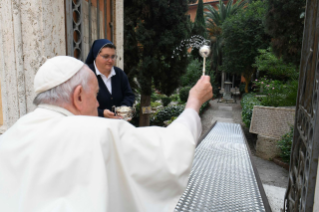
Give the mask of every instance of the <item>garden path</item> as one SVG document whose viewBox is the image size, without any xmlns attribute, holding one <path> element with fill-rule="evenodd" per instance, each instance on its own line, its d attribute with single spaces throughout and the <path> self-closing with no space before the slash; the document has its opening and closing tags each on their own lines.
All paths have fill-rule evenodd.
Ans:
<svg viewBox="0 0 319 212">
<path fill-rule="evenodd" d="M 236 104 L 217 103 L 217 100 L 211 100 L 208 107 L 205 111 L 201 116 L 202 128 L 203 128 L 202 135 L 204 135 L 211 128 L 212 124 L 216 121 L 222 122 L 237 123 L 242 125 L 252 154 L 252 159 L 258 171 L 259 175 L 264 187 L 268 200 L 273 212 L 279 212 L 283 206 L 285 191 L 288 184 L 288 171 L 272 162 L 272 161 L 265 160 L 255 156 L 256 135 L 250 134 L 248 129 L 244 125 L 242 121 L 241 114 L 242 109 L 239 100 Z"/>
</svg>

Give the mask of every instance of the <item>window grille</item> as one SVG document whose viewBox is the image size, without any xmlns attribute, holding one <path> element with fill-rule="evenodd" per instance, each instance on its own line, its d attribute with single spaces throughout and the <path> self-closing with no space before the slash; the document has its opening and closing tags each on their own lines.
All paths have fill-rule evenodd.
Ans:
<svg viewBox="0 0 319 212">
<path fill-rule="evenodd" d="M 113 41 L 113 0 L 65 0 L 66 18 L 66 32 L 67 50 L 67 54 L 83 61 L 85 60 L 94 41 L 94 40 L 99 39 L 106 38 Z"/>
</svg>

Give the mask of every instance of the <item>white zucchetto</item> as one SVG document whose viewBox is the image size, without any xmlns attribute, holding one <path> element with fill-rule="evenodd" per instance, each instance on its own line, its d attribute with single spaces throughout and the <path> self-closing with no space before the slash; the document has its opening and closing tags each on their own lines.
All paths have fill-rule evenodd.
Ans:
<svg viewBox="0 0 319 212">
<path fill-rule="evenodd" d="M 43 92 L 47 91 L 67 81 L 68 80 L 73 76 L 84 66 L 83 62 L 79 60 L 69 56 L 57 56 L 47 60 L 39 69 L 35 76 L 34 83 L 34 88 L 36 95 Z"/>
</svg>

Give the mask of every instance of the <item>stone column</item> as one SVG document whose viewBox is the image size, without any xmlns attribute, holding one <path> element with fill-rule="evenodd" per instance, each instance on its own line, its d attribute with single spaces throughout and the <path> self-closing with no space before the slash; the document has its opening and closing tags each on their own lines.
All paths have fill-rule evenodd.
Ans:
<svg viewBox="0 0 319 212">
<path fill-rule="evenodd" d="M 115 5 L 115 13 L 115 33 L 117 52 L 118 58 L 116 63 L 119 68 L 123 69 L 124 67 L 124 1 L 122 0 L 116 0 L 118 1 L 114 1 Z"/>
<path fill-rule="evenodd" d="M 225 72 L 222 72 L 222 77 L 221 82 L 222 80 L 221 84 L 221 88 L 224 89 L 225 76 Z"/>
<path fill-rule="evenodd" d="M 34 97 L 33 83 L 34 77 L 39 67 L 44 63 L 46 59 L 58 55 L 66 55 L 64 4 L 64 0 L 47 1 L 45 0 L 0 0 L 0 60 L 1 82 L 1 88 L 3 112 L 3 125 L 0 129 L 0 133 L 15 123 L 20 117 L 28 112 L 32 111 L 35 107 L 32 102 Z"/>
<path fill-rule="evenodd" d="M 314 202 L 313 211 L 319 211 L 319 163 L 318 166 L 317 173 L 316 182 L 315 191 L 314 198 Z"/>
</svg>

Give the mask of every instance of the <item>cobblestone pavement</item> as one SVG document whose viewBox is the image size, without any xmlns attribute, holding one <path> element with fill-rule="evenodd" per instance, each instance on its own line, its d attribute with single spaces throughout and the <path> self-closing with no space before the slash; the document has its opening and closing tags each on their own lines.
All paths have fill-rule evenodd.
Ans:
<svg viewBox="0 0 319 212">
<path fill-rule="evenodd" d="M 270 185 L 278 187 L 286 188 L 288 184 L 288 171 L 272 162 L 272 161 L 265 160 L 255 156 L 255 147 L 257 136 L 253 134 L 250 134 L 248 129 L 244 127 L 241 117 L 241 106 L 238 100 L 237 104 L 231 103 L 228 104 L 224 103 L 217 103 L 217 100 L 212 100 L 209 102 L 209 106 L 206 110 L 201 116 L 203 130 L 202 135 L 206 133 L 210 129 L 212 125 L 215 121 L 235 123 L 238 123 L 242 125 L 251 151 L 253 156 L 253 162 L 257 168 L 262 182 L 264 184 Z"/>
</svg>

